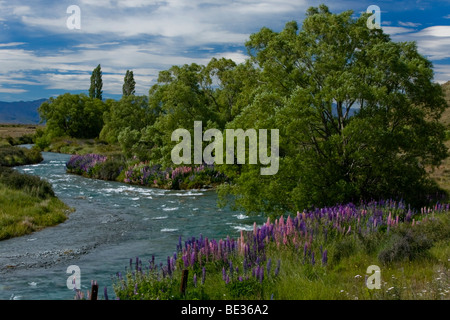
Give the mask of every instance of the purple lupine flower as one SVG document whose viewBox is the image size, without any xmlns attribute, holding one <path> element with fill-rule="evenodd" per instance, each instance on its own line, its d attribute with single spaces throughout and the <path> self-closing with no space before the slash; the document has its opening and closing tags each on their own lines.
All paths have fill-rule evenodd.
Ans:
<svg viewBox="0 0 450 320">
<path fill-rule="evenodd" d="M 311 261 L 312 265 L 316 265 L 315 264 L 314 252 L 312 252 L 312 256 Z"/>
<path fill-rule="evenodd" d="M 327 249 L 325 249 L 322 255 L 322 265 L 327 265 Z"/>
<path fill-rule="evenodd" d="M 280 269 L 281 264 L 281 260 L 279 258 L 277 261 L 277 266 L 275 270 L 275 277 L 278 276 Z"/>
<path fill-rule="evenodd" d="M 262 268 L 264 267 L 260 268 L 259 273 L 259 279 L 260 283 L 262 283 L 264 279 L 264 268 Z"/>
<path fill-rule="evenodd" d="M 223 267 L 222 272 L 224 282 L 226 279 L 226 274 L 225 267 Z"/>
<path fill-rule="evenodd" d="M 194 286 L 196 289 L 197 285 L 197 276 L 198 275 L 194 274 L 193 279 Z"/>
<path fill-rule="evenodd" d="M 229 262 L 230 275 L 232 276 L 233 274 L 233 265 L 231 259 Z"/>
<path fill-rule="evenodd" d="M 171 260 L 169 256 L 167 258 L 167 267 L 168 275 L 171 276 L 172 274 L 172 269 Z"/>
</svg>

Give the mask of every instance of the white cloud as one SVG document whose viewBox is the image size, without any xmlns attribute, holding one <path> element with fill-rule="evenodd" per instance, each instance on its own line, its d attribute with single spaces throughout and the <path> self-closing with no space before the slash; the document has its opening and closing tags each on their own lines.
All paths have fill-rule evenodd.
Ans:
<svg viewBox="0 0 450 320">
<path fill-rule="evenodd" d="M 450 26 L 431 26 L 418 31 L 408 32 L 399 32 L 391 34 L 394 41 L 414 41 L 417 43 L 418 51 L 427 58 L 432 61 L 437 61 L 450 58 Z"/>
<path fill-rule="evenodd" d="M 22 15 L 26 14 L 30 14 L 32 11 L 30 7 L 28 6 L 18 6 L 13 8 L 13 14 L 21 16 Z"/>
<path fill-rule="evenodd" d="M 422 36 L 441 37 L 450 37 L 450 26 L 431 26 L 433 27 L 429 27 L 422 30 L 418 33 L 418 36 Z"/>
<path fill-rule="evenodd" d="M 241 51 L 236 51 L 238 52 L 228 52 L 220 53 L 213 55 L 217 58 L 224 58 L 233 60 L 236 64 L 239 64 L 245 62 L 245 60 L 249 57 Z"/>
<path fill-rule="evenodd" d="M 435 81 L 441 84 L 444 83 L 445 83 L 450 80 L 450 66 L 448 65 L 440 64 L 436 64 L 434 65 L 435 77 Z"/>
<path fill-rule="evenodd" d="M 402 27 L 398 27 L 382 26 L 383 31 L 388 34 L 392 36 L 393 35 L 408 33 L 415 31 L 412 29 Z"/>
<path fill-rule="evenodd" d="M 397 23 L 401 26 L 406 27 L 417 27 L 421 25 L 421 23 L 405 22 L 400 21 Z"/>
<path fill-rule="evenodd" d="M 5 88 L 1 86 L 0 87 L 0 93 L 18 94 L 20 94 L 28 92 L 29 91 L 24 89 L 10 88 Z"/>
<path fill-rule="evenodd" d="M 0 43 L 0 47 L 11 47 L 20 46 L 26 44 L 23 42 L 11 42 L 9 43 Z"/>
</svg>

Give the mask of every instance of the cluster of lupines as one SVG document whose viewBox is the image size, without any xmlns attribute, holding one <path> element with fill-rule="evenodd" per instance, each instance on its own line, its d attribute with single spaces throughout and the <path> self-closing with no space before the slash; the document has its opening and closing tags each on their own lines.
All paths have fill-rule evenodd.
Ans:
<svg viewBox="0 0 450 320">
<path fill-rule="evenodd" d="M 210 239 L 201 235 L 197 238 L 193 237 L 183 242 L 180 236 L 176 251 L 173 256 L 168 256 L 166 265 L 160 264 L 160 273 L 155 272 L 154 257 L 150 263 L 148 270 L 152 271 L 153 281 L 159 281 L 167 277 L 172 277 L 175 271 L 185 269 L 192 270 L 194 275 L 192 279 L 194 288 L 198 286 L 197 277 L 201 275 L 201 284 L 203 285 L 207 276 L 206 272 L 221 272 L 225 285 L 231 287 L 235 284 L 249 282 L 263 284 L 268 281 L 273 281 L 279 274 L 282 260 L 268 255 L 288 250 L 296 254 L 304 264 L 326 267 L 328 263 L 328 250 L 322 246 L 332 243 L 336 238 L 347 237 L 359 232 L 363 236 L 383 229 L 389 233 L 389 228 L 395 228 L 401 223 L 417 224 L 416 220 L 426 220 L 435 213 L 448 212 L 450 208 L 450 204 L 437 204 L 432 208 L 422 208 L 420 214 L 406 207 L 403 201 L 388 200 L 357 205 L 351 204 L 316 209 L 297 213 L 294 217 L 281 217 L 273 222 L 268 219 L 266 223 L 259 227 L 255 223 L 252 231 L 241 231 L 240 237 L 236 239 L 228 237 L 220 240 Z M 140 274 L 144 274 L 137 259 L 135 271 Z M 136 292 L 138 292 L 138 278 L 133 270 Z M 276 268 L 272 267 L 276 259 Z"/>
<path fill-rule="evenodd" d="M 73 173 L 85 175 L 91 175 L 92 171 L 98 163 L 103 163 L 107 160 L 107 156 L 100 155 L 96 154 L 87 154 L 85 155 L 73 155 L 70 159 L 66 164 L 67 171 Z"/>
<path fill-rule="evenodd" d="M 124 183 L 138 184 L 148 186 L 157 186 L 159 182 L 169 179 L 169 175 L 170 169 L 163 171 L 160 165 L 155 165 L 151 166 L 146 162 L 142 162 L 129 167 L 127 171 L 125 171 L 125 176 Z"/>
<path fill-rule="evenodd" d="M 201 186 L 205 184 L 220 182 L 224 181 L 226 177 L 215 169 L 213 165 L 202 165 L 194 167 L 188 166 L 182 166 L 174 168 L 167 168 L 163 171 L 160 165 L 156 165 L 152 166 L 148 163 L 141 162 L 129 167 L 125 172 L 125 183 L 137 184 L 146 186 L 167 188 L 174 189 L 180 189 L 184 187 L 188 188 Z"/>
</svg>

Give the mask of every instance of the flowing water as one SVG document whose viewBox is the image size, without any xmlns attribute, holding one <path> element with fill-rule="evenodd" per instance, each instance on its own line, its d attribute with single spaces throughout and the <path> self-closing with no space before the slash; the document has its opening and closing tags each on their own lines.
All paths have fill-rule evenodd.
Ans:
<svg viewBox="0 0 450 320">
<path fill-rule="evenodd" d="M 172 191 L 135 186 L 121 183 L 90 179 L 65 173 L 65 165 L 71 156 L 54 153 L 43 153 L 44 161 L 40 164 L 17 167 L 19 171 L 39 176 L 50 181 L 57 196 L 75 210 L 64 223 L 26 236 L 0 241 L 0 299 L 44 300 L 65 300 L 74 298 L 74 292 L 67 287 L 67 280 L 71 274 L 66 272 L 69 266 L 75 265 L 80 268 L 81 289 L 85 292 L 90 289 L 91 280 L 96 280 L 100 286 L 100 298 L 106 285 L 110 299 L 115 297 L 112 288 L 113 281 L 117 272 L 125 272 L 130 260 L 138 257 L 145 262 L 154 255 L 157 262 L 165 262 L 168 256 L 175 252 L 179 236 L 184 240 L 202 235 L 209 238 L 238 237 L 241 229 L 251 230 L 255 221 L 259 224 L 263 222 L 263 217 L 248 217 L 241 213 L 217 208 L 217 196 L 214 191 L 206 190 Z"/>
</svg>

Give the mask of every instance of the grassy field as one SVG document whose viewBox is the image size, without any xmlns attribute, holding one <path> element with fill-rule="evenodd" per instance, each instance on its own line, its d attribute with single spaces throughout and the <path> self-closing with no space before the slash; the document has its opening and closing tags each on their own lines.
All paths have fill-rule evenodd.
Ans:
<svg viewBox="0 0 450 320">
<path fill-rule="evenodd" d="M 37 128 L 41 128 L 44 126 L 33 125 L 29 125 L 9 124 L 0 124 L 0 138 L 8 138 L 6 137 L 18 138 L 22 137 L 26 135 L 34 135 L 37 129 Z"/>
<path fill-rule="evenodd" d="M 35 134 L 37 129 L 44 127 L 35 125 L 29 125 L 7 124 L 0 124 L 0 146 L 11 145 L 25 144 L 29 144 L 33 143 L 33 138 Z"/>
</svg>

